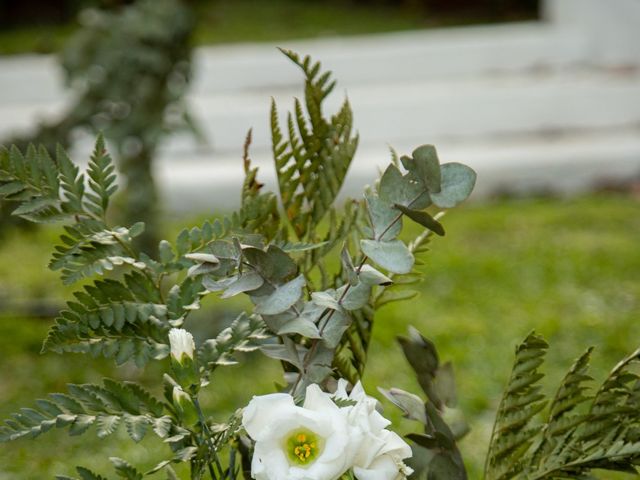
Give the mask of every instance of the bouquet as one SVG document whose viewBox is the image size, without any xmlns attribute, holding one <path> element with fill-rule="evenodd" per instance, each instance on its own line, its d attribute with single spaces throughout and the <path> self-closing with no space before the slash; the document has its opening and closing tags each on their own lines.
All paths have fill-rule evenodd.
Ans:
<svg viewBox="0 0 640 480">
<path fill-rule="evenodd" d="M 164 393 L 160 398 L 133 382 L 106 379 L 102 384 L 69 385 L 67 393 L 53 393 L 16 413 L 0 427 L 1 442 L 39 436 L 53 428 L 67 428 L 74 436 L 93 430 L 102 439 L 123 425 L 135 443 L 151 432 L 166 444 L 166 457 L 144 473 L 122 458 L 111 458 L 118 478 L 138 479 L 161 472 L 169 479 L 178 478 L 174 466 L 186 463 L 191 479 L 330 480 L 467 479 L 466 469 L 457 444 L 469 428 L 449 415 L 457 400 L 451 363 L 441 363 L 434 343 L 413 329 L 397 340 L 422 390 L 421 396 L 392 387 L 378 391 L 416 425 L 416 431 L 401 438 L 386 418 L 379 401 L 361 387 L 376 310 L 389 303 L 406 300 L 416 294 L 410 287 L 420 279 L 419 262 L 433 236 L 444 236 L 442 213 L 468 199 L 477 178 L 471 167 L 455 162 L 441 163 L 434 145 L 422 145 L 402 157 L 392 150 L 390 163 L 361 199 L 336 202 L 359 141 L 352 127 L 352 111 L 347 101 L 328 118 L 322 105 L 336 84 L 331 75 L 309 57 L 282 50 L 304 75 L 304 100 L 297 100 L 282 125 L 274 102 L 271 107 L 270 124 L 278 193 L 265 192 L 250 159 L 251 130 L 244 145 L 241 208 L 232 214 L 183 231 L 173 241 L 161 240 L 156 251 L 140 251 L 136 238 L 144 231 L 144 224 L 111 225 L 108 208 L 118 187 L 114 165 L 100 136 L 85 173 L 59 148 L 53 160 L 45 148 L 0 150 L 0 198 L 19 204 L 12 214 L 34 222 L 65 222 L 64 232 L 49 264 L 67 284 L 82 283 L 54 323 L 42 347 L 45 352 L 111 357 L 117 365 L 159 363 L 165 372 L 157 381 Z M 572 367 L 549 402 L 539 385 L 547 343 L 533 332 L 516 349 L 515 364 L 497 413 L 484 471 L 487 479 L 591 478 L 593 468 L 632 472 L 640 459 L 640 385 L 636 368 L 640 350 L 618 363 L 595 394 L 587 393 L 589 349 Z M 239 363 L 248 351 L 258 351 L 283 368 L 275 393 L 254 397 L 223 423 L 214 423 L 199 401 L 218 368 Z M 243 294 L 252 304 L 215 337 L 195 342 L 186 321 L 209 294 L 225 299 Z M 401 236 L 404 222 L 417 222 L 423 229 L 414 239 Z M 77 474 L 84 480 L 106 478 L 80 465 Z"/>
</svg>

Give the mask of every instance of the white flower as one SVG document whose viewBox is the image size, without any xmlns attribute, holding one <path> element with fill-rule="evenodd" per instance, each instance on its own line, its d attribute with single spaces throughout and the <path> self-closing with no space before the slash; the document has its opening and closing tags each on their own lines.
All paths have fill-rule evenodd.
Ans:
<svg viewBox="0 0 640 480">
<path fill-rule="evenodd" d="M 187 355 L 192 360 L 195 349 L 195 345 L 193 337 L 189 332 L 183 329 L 176 328 L 172 328 L 169 333 L 169 343 L 170 341 L 171 354 L 177 362 L 181 362 L 183 355 Z"/>
<path fill-rule="evenodd" d="M 346 407 L 349 426 L 350 447 L 354 449 L 353 456 L 353 470 L 357 480 L 400 480 L 411 474 L 412 470 L 403 463 L 403 459 L 411 457 L 412 453 L 411 448 L 395 433 L 385 429 L 391 423 L 376 410 L 377 401 L 372 397 L 367 396 L 359 381 L 348 396 L 346 392 L 346 381 L 340 379 L 335 397 L 339 399 L 355 401 L 355 405 Z"/>
<path fill-rule="evenodd" d="M 349 438 L 346 417 L 346 410 L 338 407 L 327 393 L 323 393 L 317 385 L 310 385 L 307 389 L 304 405 L 300 407 L 295 405 L 292 397 L 287 394 L 273 394 L 254 397 L 244 411 L 242 423 L 247 432 L 256 443 L 252 463 L 252 477 L 257 480 L 335 480 L 352 466 L 352 458 L 348 455 L 354 450 L 349 447 Z"/>
</svg>

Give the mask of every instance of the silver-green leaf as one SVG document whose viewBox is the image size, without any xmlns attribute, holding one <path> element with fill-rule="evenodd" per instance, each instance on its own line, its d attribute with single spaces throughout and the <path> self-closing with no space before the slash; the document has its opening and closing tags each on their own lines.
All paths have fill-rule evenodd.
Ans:
<svg viewBox="0 0 640 480">
<path fill-rule="evenodd" d="M 285 311 L 294 305 L 302 296 L 302 290 L 305 284 L 305 277 L 301 275 L 281 286 L 277 287 L 275 291 L 269 295 L 257 298 L 255 312 L 261 314 L 274 315 Z"/>
<path fill-rule="evenodd" d="M 468 198 L 474 188 L 476 180 L 476 172 L 468 166 L 455 162 L 442 165 L 442 176 L 441 191 L 438 193 L 432 193 L 431 198 L 434 204 L 442 208 L 452 208 Z"/>
<path fill-rule="evenodd" d="M 364 239 L 360 243 L 363 252 L 374 262 L 383 268 L 391 272 L 399 274 L 409 273 L 414 265 L 414 256 L 402 241 L 398 240 L 386 241 L 379 241 Z"/>
</svg>

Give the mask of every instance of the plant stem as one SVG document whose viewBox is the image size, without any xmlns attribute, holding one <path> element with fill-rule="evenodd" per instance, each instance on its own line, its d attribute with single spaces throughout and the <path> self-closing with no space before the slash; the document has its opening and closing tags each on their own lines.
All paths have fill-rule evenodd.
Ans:
<svg viewBox="0 0 640 480">
<path fill-rule="evenodd" d="M 213 455 L 213 459 L 218 470 L 219 477 L 224 479 L 224 471 L 221 465 L 214 447 L 211 441 L 211 432 L 207 424 L 202 410 L 198 398 L 194 395 L 192 395 L 192 399 L 197 411 L 202 430 L 205 436 L 205 441 L 209 450 L 209 452 Z M 216 480 L 216 476 L 215 475 L 212 467 L 211 462 L 207 462 L 208 469 L 213 479 Z"/>
</svg>

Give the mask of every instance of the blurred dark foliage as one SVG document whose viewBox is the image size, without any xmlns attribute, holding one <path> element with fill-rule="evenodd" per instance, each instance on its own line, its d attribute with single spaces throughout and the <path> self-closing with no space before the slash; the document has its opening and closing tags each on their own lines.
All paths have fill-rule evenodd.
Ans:
<svg viewBox="0 0 640 480">
<path fill-rule="evenodd" d="M 107 9 L 113 9 L 123 5 L 132 3 L 132 0 L 58 0 L 54 1 L 48 0 L 0 0 L 0 27 L 11 27 L 27 25 L 47 25 L 65 23 L 73 21 L 78 13 L 85 8 L 96 7 Z"/>
<path fill-rule="evenodd" d="M 34 133 L 23 137 L 7 139 L 6 144 L 14 144 L 23 150 L 31 143 L 44 145 L 53 158 L 57 143 L 66 148 L 71 146 L 79 129 L 93 133 L 102 132 L 114 146 L 119 168 L 124 178 L 124 192 L 121 198 L 121 223 L 128 224 L 134 219 L 145 219 L 147 230 L 141 241 L 148 251 L 153 251 L 157 241 L 157 222 L 158 198 L 152 174 L 152 161 L 160 141 L 165 135 L 182 128 L 194 129 L 183 100 L 190 76 L 191 39 L 194 23 L 190 9 L 178 0 L 139 0 L 138 2 L 111 10 L 95 9 L 86 10 L 80 15 L 82 27 L 70 40 L 61 54 L 61 63 L 64 69 L 67 83 L 74 93 L 74 100 L 63 115 L 56 121 L 40 125 Z"/>
<path fill-rule="evenodd" d="M 441 19 L 451 18 L 459 20 L 463 23 L 478 21 L 497 21 L 537 17 L 541 0 L 347 0 L 353 3 L 363 5 L 382 5 L 390 7 L 396 7 L 411 10 L 424 17 L 437 16 Z"/>
<path fill-rule="evenodd" d="M 487 20 L 495 21 L 536 17 L 539 8 L 540 0 L 336 0 L 340 2 L 361 5 L 383 6 L 392 8 L 407 9 L 426 17 L 433 15 L 456 18 L 466 21 L 476 19 L 480 21 Z M 67 23 L 73 20 L 82 9 L 90 7 L 98 7 L 104 9 L 116 9 L 124 5 L 132 3 L 132 0 L 60 0 L 56 1 L 44 0 L 0 0 L 0 27 L 6 27 L 24 25 L 55 24 Z M 207 5 L 214 9 L 218 2 L 214 0 L 191 0 L 192 4 Z M 303 0 L 312 3 L 321 0 Z M 272 0 L 262 0 L 266 3 Z"/>
</svg>

